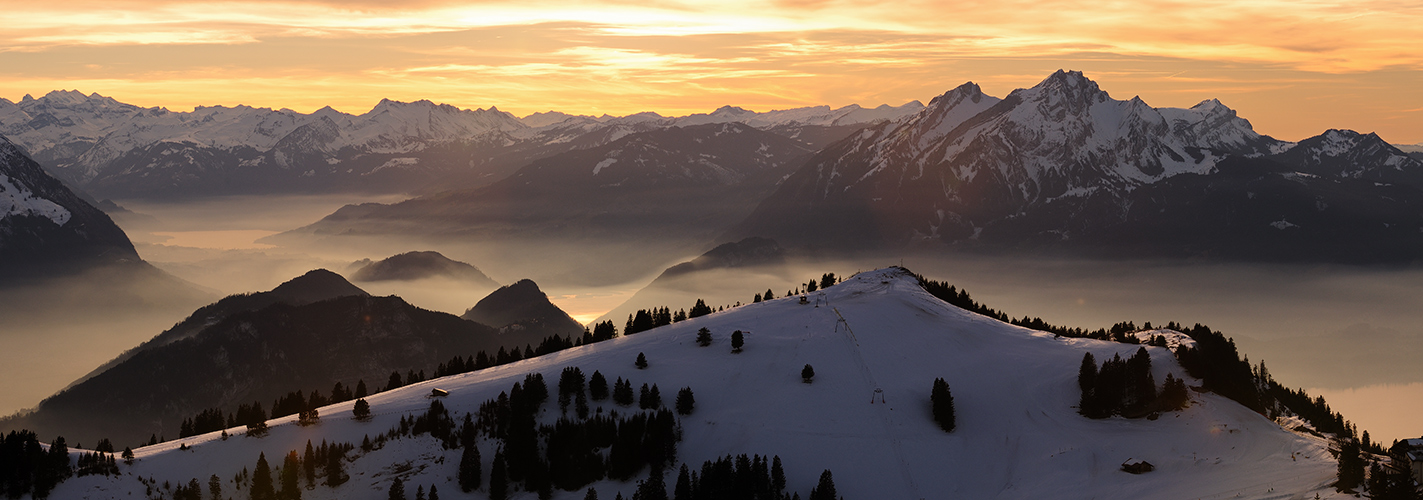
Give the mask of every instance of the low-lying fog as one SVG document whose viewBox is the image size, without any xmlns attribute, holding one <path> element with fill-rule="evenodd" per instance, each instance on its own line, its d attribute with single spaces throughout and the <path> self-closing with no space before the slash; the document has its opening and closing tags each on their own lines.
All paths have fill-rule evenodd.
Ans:
<svg viewBox="0 0 1423 500">
<path fill-rule="evenodd" d="M 169 273 L 223 295 L 266 290 L 317 266 L 348 275 L 351 262 L 416 250 L 436 250 L 450 258 L 472 264 L 501 284 L 529 277 L 575 318 L 586 323 L 618 308 L 610 317 L 621 328 L 629 308 L 689 308 L 697 297 L 715 306 L 750 302 L 753 295 L 771 288 L 777 296 L 827 271 L 841 275 L 903 263 L 908 269 L 967 289 L 975 299 L 1015 317 L 1038 316 L 1051 323 L 1095 329 L 1120 321 L 1203 323 L 1232 337 L 1253 363 L 1263 359 L 1278 381 L 1325 396 L 1333 407 L 1381 441 L 1423 435 L 1423 427 L 1411 418 L 1423 405 L 1423 329 L 1416 316 L 1423 308 L 1423 271 L 1314 266 L 1078 261 L 966 256 L 892 256 L 845 261 L 795 262 L 781 267 L 705 273 L 683 281 L 680 292 L 644 291 L 635 303 L 620 307 L 669 266 L 692 258 L 713 246 L 706 242 L 600 240 L 570 242 L 506 238 L 433 242 L 388 238 L 317 240 L 304 245 L 277 247 L 257 242 L 262 237 L 309 224 L 346 203 L 396 200 L 351 195 L 310 197 L 236 197 L 189 203 L 160 203 L 118 200 L 125 208 L 149 216 L 118 219 L 145 259 Z M 15 381 L 0 396 L 0 414 L 29 407 L 110 358 L 171 326 L 200 304 L 162 304 L 136 309 L 77 307 L 84 299 L 55 302 L 66 304 L 62 314 L 42 313 L 46 301 L 31 299 L 26 321 L 0 323 L 0 379 Z M 428 309 L 460 314 L 491 291 L 440 278 L 409 282 L 355 282 L 357 286 L 377 295 L 395 294 Z M 45 297 L 48 292 L 29 291 L 25 297 Z"/>
</svg>

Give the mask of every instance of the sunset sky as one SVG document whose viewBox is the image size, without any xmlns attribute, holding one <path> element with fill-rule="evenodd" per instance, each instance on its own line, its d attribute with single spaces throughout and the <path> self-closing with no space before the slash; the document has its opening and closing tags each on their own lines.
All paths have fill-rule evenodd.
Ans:
<svg viewBox="0 0 1423 500">
<path fill-rule="evenodd" d="M 620 115 L 647 110 L 672 115 L 709 111 L 726 103 L 760 111 L 821 104 L 874 106 L 928 100 L 968 80 L 997 96 L 1034 84 L 1058 68 L 1082 70 L 1119 100 L 1138 95 L 1154 106 L 1186 106 L 1217 97 L 1266 134 L 1293 141 L 1336 127 L 1372 132 L 1395 144 L 1423 143 L 1423 5 L 1415 0 L 1347 2 L 1254 0 L 1116 1 L 1037 0 L 893 2 L 794 0 L 477 2 L 403 1 L 0 1 L 5 29 L 0 32 L 0 96 L 12 100 L 61 88 L 95 92 L 132 104 L 188 110 L 197 105 L 251 105 L 309 112 L 326 105 L 351 113 L 365 112 L 382 98 L 437 101 L 467 108 L 497 107 L 521 116 L 538 111 Z"/>
</svg>

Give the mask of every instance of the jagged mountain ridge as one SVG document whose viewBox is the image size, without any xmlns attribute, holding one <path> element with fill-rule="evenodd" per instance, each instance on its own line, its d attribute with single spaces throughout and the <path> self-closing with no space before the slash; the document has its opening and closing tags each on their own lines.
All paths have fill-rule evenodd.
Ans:
<svg viewBox="0 0 1423 500">
<path fill-rule="evenodd" d="M 431 407 L 431 388 L 449 391 L 440 401 L 453 415 L 471 412 L 530 373 L 541 373 L 551 388 L 565 367 L 661 386 L 664 394 L 690 386 L 698 403 L 690 416 L 679 417 L 682 434 L 675 460 L 696 469 L 703 461 L 741 453 L 779 456 L 785 466 L 788 492 L 807 493 L 824 469 L 833 470 L 837 492 L 848 498 L 1052 498 L 1067 490 L 1085 498 L 1276 498 L 1288 496 L 1333 498 L 1334 463 L 1326 439 L 1289 431 L 1246 408 L 1214 394 L 1192 392 L 1189 408 L 1153 419 L 1088 419 L 1077 414 L 1077 369 L 1086 351 L 1101 359 L 1134 353 L 1140 346 L 1054 336 L 1011 326 L 946 305 L 924 292 L 911 276 L 893 269 L 863 273 L 815 295 L 835 308 L 799 304 L 795 297 L 749 305 L 637 334 L 486 370 L 435 380 L 367 397 L 374 415 L 369 422 L 351 419 L 351 402 L 321 408 L 321 424 L 301 427 L 290 417 L 271 421 L 267 437 L 244 437 L 242 429 L 228 429 L 233 437 L 222 441 L 215 433 L 136 449 L 137 460 L 117 480 L 94 475 L 71 479 L 54 492 L 59 496 L 84 492 L 115 497 L 145 489 L 134 476 L 181 484 L 193 477 L 231 478 L 263 453 L 272 461 L 308 440 L 359 444 L 364 436 L 376 435 Z M 433 437 L 388 440 L 379 450 L 348 453 L 345 468 L 352 480 L 336 488 L 320 486 L 303 491 L 303 498 L 384 498 L 395 476 L 407 487 L 437 485 L 442 495 L 455 493 L 460 450 L 444 450 Z M 947 434 L 931 420 L 928 396 L 935 377 L 945 377 L 952 389 L 959 428 Z M 1147 347 L 1156 380 L 1182 371 L 1166 348 Z M 630 496 L 643 472 L 630 481 L 602 480 L 593 483 L 600 497 Z M 1150 461 L 1157 470 L 1137 476 L 1120 470 L 1127 459 Z M 733 329 L 751 332 L 741 353 L 731 353 L 726 338 Z M 480 439 L 486 486 L 496 442 Z M 537 418 L 550 426 L 561 415 L 551 397 Z M 713 333 L 713 345 L 700 348 L 693 339 L 703 326 Z M 553 490 L 555 500 L 584 498 L 584 491 Z M 816 368 L 813 383 L 803 383 L 799 372 L 806 363 Z M 589 401 L 595 409 L 630 411 L 606 401 Z M 644 352 L 650 365 L 641 371 L 631 361 Z M 513 498 L 535 494 L 514 491 Z"/>
<path fill-rule="evenodd" d="M 578 148 L 602 145 L 629 133 L 678 126 L 746 121 L 818 143 L 874 120 L 891 119 L 918 110 L 918 103 L 867 109 L 852 105 L 831 111 L 827 106 L 756 113 L 727 106 L 713 113 L 669 118 L 652 113 L 597 118 L 556 113 L 529 115 L 527 122 L 495 108 L 466 110 L 425 100 L 408 103 L 384 100 L 363 115 L 346 114 L 327 107 L 309 114 L 244 106 L 199 107 L 189 113 L 133 106 L 96 94 L 86 96 L 76 91 L 54 91 L 38 99 L 27 96 L 18 103 L 0 99 L 0 133 L 9 135 L 67 181 L 108 197 L 166 197 L 221 193 L 357 190 L 395 192 L 431 186 L 483 185 L 503 177 L 532 160 Z"/>
<path fill-rule="evenodd" d="M 1008 249 L 1030 251 L 1074 249 L 1091 252 L 1114 248 L 1136 248 L 1146 256 L 1209 256 L 1273 260 L 1266 252 L 1252 252 L 1246 239 L 1227 237 L 1225 227 L 1245 225 L 1225 214 L 1204 232 L 1174 234 L 1175 239 L 1206 243 L 1188 251 L 1165 240 L 1146 241 L 1132 224 L 1151 225 L 1163 203 L 1190 204 L 1200 194 L 1189 179 L 1220 179 L 1260 170 L 1320 176 L 1338 185 L 1278 194 L 1288 201 L 1304 195 L 1322 206 L 1356 205 L 1362 210 L 1338 214 L 1326 227 L 1311 227 L 1303 241 L 1328 241 L 1347 225 L 1376 227 L 1405 223 L 1419 196 L 1409 193 L 1382 195 L 1383 187 L 1348 181 L 1361 178 L 1414 187 L 1419 171 L 1418 163 L 1374 136 L 1333 131 L 1295 145 L 1255 133 L 1247 121 L 1214 99 L 1187 109 L 1150 107 L 1138 98 L 1116 101 L 1079 72 L 1058 71 L 1033 88 L 1016 90 L 1001 101 L 983 94 L 971 82 L 939 97 L 916 116 L 872 126 L 819 152 L 722 240 L 760 235 L 776 238 L 793 247 L 831 252 L 941 247 Z M 1312 255 L 1309 249 L 1293 248 L 1279 260 L 1350 260 L 1349 252 L 1335 248 Z M 1250 241 L 1267 240 L 1271 226 L 1261 223 L 1245 231 Z M 1274 222 L 1291 210 L 1257 205 L 1250 211 L 1276 212 Z M 1393 237 L 1375 231 L 1366 241 Z M 1227 164 L 1244 168 L 1244 172 L 1225 172 Z M 844 233 L 865 234 L 868 238 L 841 238 Z M 1239 191 L 1237 195 L 1254 201 L 1253 192 Z"/>
</svg>

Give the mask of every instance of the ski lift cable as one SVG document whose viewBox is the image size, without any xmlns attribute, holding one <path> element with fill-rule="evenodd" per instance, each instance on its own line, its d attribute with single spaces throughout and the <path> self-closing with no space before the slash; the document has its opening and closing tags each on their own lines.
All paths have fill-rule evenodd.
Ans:
<svg viewBox="0 0 1423 500">
<path fill-rule="evenodd" d="M 851 352 L 858 367 L 865 379 L 874 390 L 870 403 L 874 404 L 874 399 L 877 395 L 883 404 L 884 400 L 884 391 L 875 379 L 860 350 L 858 341 L 846 320 L 837 308 L 831 307 L 838 318 L 836 331 L 841 323 L 845 326 L 846 335 L 844 338 L 850 340 L 853 345 Z M 911 488 L 913 494 L 911 498 L 921 498 L 919 490 L 913 478 L 903 451 L 901 441 L 898 437 L 894 436 L 894 427 L 887 403 L 884 410 L 879 413 L 883 422 L 885 431 L 890 439 L 891 449 L 900 463 L 900 468 L 907 485 Z"/>
</svg>

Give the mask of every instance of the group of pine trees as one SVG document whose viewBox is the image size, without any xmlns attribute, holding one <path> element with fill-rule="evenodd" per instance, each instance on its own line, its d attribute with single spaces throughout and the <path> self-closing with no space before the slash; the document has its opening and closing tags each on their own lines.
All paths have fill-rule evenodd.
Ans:
<svg viewBox="0 0 1423 500">
<path fill-rule="evenodd" d="M 219 408 L 204 410 L 195 416 L 183 420 L 180 426 L 179 438 L 188 437 L 240 426 L 259 431 L 252 435 L 260 435 L 266 420 L 291 415 L 305 415 L 303 422 L 311 423 L 315 410 L 319 407 L 365 397 L 370 394 L 364 380 L 359 380 L 353 391 L 340 382 L 336 382 L 327 398 L 315 389 L 306 397 L 300 389 L 276 399 L 269 414 L 260 402 L 240 405 L 236 411 L 230 414 L 225 413 Z M 433 373 L 436 378 L 484 369 L 616 337 L 616 327 L 610 322 L 602 322 L 576 339 L 557 335 L 546 337 L 537 348 L 526 346 L 523 350 L 502 348 L 492 357 L 482 350 L 470 357 L 456 356 L 447 362 L 439 364 Z M 387 391 L 427 380 L 424 370 L 410 370 L 403 376 L 397 371 L 391 373 L 384 387 L 376 387 L 380 391 Z M 158 443 L 156 437 L 150 444 Z"/>
<path fill-rule="evenodd" d="M 502 499 L 515 489 L 539 493 L 540 498 L 547 498 L 554 488 L 575 491 L 604 478 L 626 480 L 647 467 L 660 471 L 675 457 L 680 428 L 672 412 L 662 407 L 657 387 L 642 384 L 641 411 L 621 416 L 618 412 L 590 414 L 577 410 L 577 402 L 586 398 L 598 401 L 609 398 L 606 378 L 596 370 L 585 385 L 581 369 L 569 366 L 561 374 L 558 386 L 560 405 L 569 400 L 576 407 L 571 418 L 564 407 L 561 418 L 551 425 L 536 423 L 539 409 L 549 395 L 541 374 L 529 374 L 522 383 L 515 383 L 511 390 L 481 404 L 476 416 L 467 418 L 458 434 L 460 446 L 464 446 L 460 470 L 461 486 L 471 491 L 484 487 L 476 437 L 481 434 L 498 441 L 487 484 L 489 498 Z M 619 377 L 615 383 L 615 399 L 631 392 L 631 383 Z M 692 403 L 690 387 L 684 390 L 688 406 Z M 617 401 L 626 407 L 630 401 Z"/>
<path fill-rule="evenodd" d="M 19 498 L 27 493 L 37 499 L 47 498 L 55 486 L 72 475 L 67 445 L 63 437 L 56 437 L 47 450 L 42 446 L 35 433 L 25 430 L 9 432 L 0 443 L 0 490 L 10 498 Z"/>
<path fill-rule="evenodd" d="M 392 482 L 388 490 L 388 500 L 407 500 L 404 483 L 400 477 L 396 477 Z M 413 500 L 439 500 L 438 488 L 432 484 L 429 491 L 429 495 L 427 496 L 423 485 L 418 485 Z"/>
<path fill-rule="evenodd" d="M 703 463 L 699 471 L 690 469 L 687 464 L 682 464 L 673 488 L 672 500 L 728 500 L 737 499 L 760 500 L 785 500 L 793 498 L 785 492 L 786 478 L 779 456 L 772 457 L 752 456 L 743 454 L 734 457 L 730 455 Z"/>
<path fill-rule="evenodd" d="M 1124 361 L 1118 354 L 1098 366 L 1092 353 L 1085 353 L 1079 369 L 1078 381 L 1082 394 L 1079 405 L 1079 413 L 1090 418 L 1105 418 L 1116 415 L 1132 418 L 1144 417 L 1156 412 L 1177 410 L 1184 407 L 1188 399 L 1187 391 L 1184 381 L 1168 374 L 1165 384 L 1159 393 L 1151 369 L 1150 355 L 1144 347 Z"/>
<path fill-rule="evenodd" d="M 630 335 L 679 322 L 689 319 L 704 316 L 719 311 L 725 310 L 727 306 L 721 306 L 715 309 L 711 307 L 702 299 L 697 299 L 693 306 L 688 310 L 680 310 L 673 312 L 667 307 L 655 307 L 651 309 L 641 309 L 629 315 L 624 328 L 624 335 Z M 762 302 L 762 295 L 757 294 L 754 302 Z M 612 327 L 612 322 L 605 322 L 608 328 Z M 765 297 L 770 297 L 771 293 L 769 288 Z M 602 327 L 601 322 L 597 327 Z M 736 305 L 740 305 L 739 301 Z"/>
<path fill-rule="evenodd" d="M 318 446 L 307 440 L 304 455 L 292 449 L 284 456 L 282 464 L 275 474 L 264 453 L 260 453 L 251 474 L 239 475 L 239 481 L 248 483 L 248 494 L 252 500 L 301 500 L 303 485 L 309 489 L 321 485 L 334 488 L 346 482 L 350 477 L 344 473 L 344 457 L 355 447 L 348 443 L 328 443 L 324 441 Z M 215 497 L 220 497 L 221 483 L 214 475 L 210 480 L 209 488 Z M 200 497 L 201 491 L 196 488 L 197 482 L 193 479 L 194 492 Z"/>
</svg>

